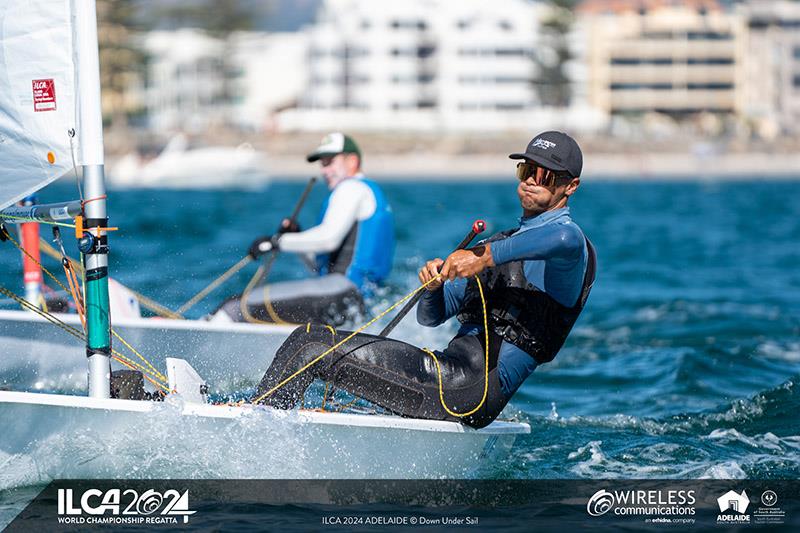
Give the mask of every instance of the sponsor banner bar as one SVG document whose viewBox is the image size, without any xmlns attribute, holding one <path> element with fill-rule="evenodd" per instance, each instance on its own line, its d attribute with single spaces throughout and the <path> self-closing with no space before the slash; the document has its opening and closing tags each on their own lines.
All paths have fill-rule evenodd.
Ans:
<svg viewBox="0 0 800 533">
<path fill-rule="evenodd" d="M 589 528 L 596 530 L 686 530 L 700 528 L 717 531 L 770 528 L 800 530 L 800 481 L 784 480 L 269 480 L 78 480 L 52 482 L 12 521 L 7 531 L 83 531 L 97 528 L 117 530 L 257 530 L 306 531 L 312 530 L 367 531 L 386 529 L 448 528 L 555 531 Z"/>
</svg>

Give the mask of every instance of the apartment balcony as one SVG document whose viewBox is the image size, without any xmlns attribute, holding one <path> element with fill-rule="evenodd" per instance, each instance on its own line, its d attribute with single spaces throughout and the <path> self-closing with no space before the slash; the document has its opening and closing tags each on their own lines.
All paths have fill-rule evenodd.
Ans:
<svg viewBox="0 0 800 533">
<path fill-rule="evenodd" d="M 677 39 L 628 39 L 624 40 L 612 40 L 608 46 L 609 57 L 622 58 L 638 58 L 643 59 L 668 57 L 673 59 L 702 58 L 733 58 L 736 54 L 736 47 L 734 41 L 693 41 Z"/>
<path fill-rule="evenodd" d="M 609 79 L 611 83 L 652 83 L 665 82 L 675 84 L 684 84 L 689 82 L 726 83 L 733 83 L 735 79 L 736 69 L 734 65 L 702 65 L 682 63 L 674 63 L 659 65 L 610 65 Z"/>
<path fill-rule="evenodd" d="M 735 103 L 735 95 L 733 90 L 661 90 L 646 89 L 642 90 L 615 90 L 610 93 L 610 107 L 612 112 L 628 111 L 671 110 L 679 111 L 690 110 L 733 111 Z"/>
</svg>

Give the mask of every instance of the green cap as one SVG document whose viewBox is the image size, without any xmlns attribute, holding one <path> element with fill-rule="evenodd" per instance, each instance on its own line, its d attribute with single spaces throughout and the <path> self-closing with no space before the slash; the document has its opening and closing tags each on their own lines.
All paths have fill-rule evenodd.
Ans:
<svg viewBox="0 0 800 533">
<path fill-rule="evenodd" d="M 319 146 L 311 153 L 307 157 L 307 162 L 313 162 L 318 160 L 323 157 L 328 157 L 343 153 L 352 153 L 357 155 L 361 159 L 361 152 L 357 144 L 351 137 L 340 132 L 335 132 L 327 135 L 323 138 Z"/>
</svg>

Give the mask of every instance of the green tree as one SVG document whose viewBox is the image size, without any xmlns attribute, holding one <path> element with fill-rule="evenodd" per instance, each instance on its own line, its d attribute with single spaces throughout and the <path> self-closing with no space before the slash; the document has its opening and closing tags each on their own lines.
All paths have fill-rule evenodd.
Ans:
<svg viewBox="0 0 800 533">
<path fill-rule="evenodd" d="M 565 106 L 569 104 L 571 97 L 570 80 L 565 70 L 566 63 L 572 58 L 569 40 L 569 33 L 574 22 L 574 13 L 578 0 L 548 0 L 549 12 L 541 23 L 540 33 L 541 39 L 537 46 L 537 52 L 534 58 L 537 71 L 534 83 L 541 102 L 546 105 Z"/>
</svg>

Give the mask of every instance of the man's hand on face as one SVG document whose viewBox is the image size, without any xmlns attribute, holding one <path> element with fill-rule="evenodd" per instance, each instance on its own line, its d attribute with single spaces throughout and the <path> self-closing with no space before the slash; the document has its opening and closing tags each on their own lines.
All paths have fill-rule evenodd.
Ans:
<svg viewBox="0 0 800 533">
<path fill-rule="evenodd" d="M 495 266 L 491 252 L 490 245 L 487 244 L 470 249 L 462 250 L 457 250 L 450 255 L 445 262 L 441 272 L 443 278 L 451 280 L 458 278 L 466 278 L 471 277 L 483 271 L 485 268 Z"/>
<path fill-rule="evenodd" d="M 418 276 L 421 283 L 424 284 L 438 276 L 439 270 L 444 263 L 444 261 L 440 258 L 436 258 L 429 261 L 419 270 Z M 444 282 L 444 278 L 440 278 L 427 285 L 426 290 L 433 292 L 441 288 Z"/>
</svg>

